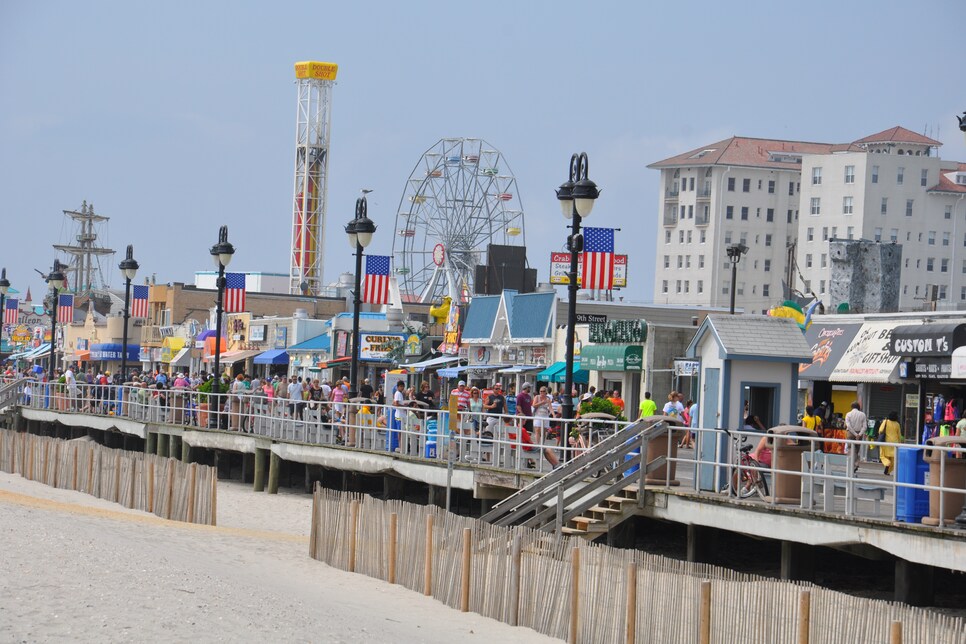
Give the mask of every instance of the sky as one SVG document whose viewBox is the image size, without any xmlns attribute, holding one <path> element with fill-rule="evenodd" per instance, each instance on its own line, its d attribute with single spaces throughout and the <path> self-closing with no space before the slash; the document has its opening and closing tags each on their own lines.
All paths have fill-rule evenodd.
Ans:
<svg viewBox="0 0 966 644">
<path fill-rule="evenodd" d="M 568 231 L 553 192 L 567 177 L 571 153 L 587 152 L 591 177 L 603 191 L 586 225 L 619 227 L 615 250 L 629 255 L 627 301 L 652 302 L 659 174 L 645 165 L 734 135 L 845 143 L 899 124 L 944 142 L 940 157 L 966 161 L 966 145 L 954 117 L 966 109 L 966 88 L 960 68 L 966 19 L 958 2 L 700 2 L 660 3 L 539 1 L 437 2 L 84 2 L 0 0 L 0 261 L 15 289 L 42 293 L 46 287 L 34 269 L 48 271 L 56 254 L 50 245 L 67 241 L 72 231 L 61 212 L 88 202 L 110 219 L 104 240 L 119 253 L 104 265 L 110 287 L 123 285 L 117 265 L 130 243 L 144 276 L 155 274 L 158 282 L 193 282 L 195 271 L 212 269 L 208 250 L 224 223 L 237 250 L 231 270 L 288 273 L 291 234 L 296 94 L 293 63 L 303 60 L 333 61 L 341 66 L 333 95 L 325 281 L 354 269 L 344 231 L 362 187 L 370 189 L 368 214 L 379 226 L 368 252 L 390 254 L 397 210 L 407 179 L 423 153 L 443 137 L 481 137 L 498 149 L 514 173 L 525 217 L 528 260 L 542 282 L 549 278 L 549 253 L 563 249 Z"/>
</svg>

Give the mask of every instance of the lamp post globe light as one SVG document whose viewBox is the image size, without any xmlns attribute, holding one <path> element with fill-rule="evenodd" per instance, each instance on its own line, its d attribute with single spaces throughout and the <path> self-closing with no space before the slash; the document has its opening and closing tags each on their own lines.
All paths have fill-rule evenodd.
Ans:
<svg viewBox="0 0 966 644">
<path fill-rule="evenodd" d="M 58 313 L 59 295 L 60 289 L 64 288 L 66 284 L 66 279 L 59 261 L 55 258 L 52 269 L 46 277 L 46 281 L 50 287 L 50 295 L 52 302 L 51 309 L 51 338 L 47 377 L 49 382 L 56 365 L 56 330 Z"/>
<path fill-rule="evenodd" d="M 734 244 L 727 247 L 727 255 L 731 263 L 730 311 L 731 316 L 735 313 L 735 298 L 737 287 L 736 281 L 738 264 L 742 256 L 748 252 L 748 247 L 742 243 Z"/>
<path fill-rule="evenodd" d="M 563 216 L 571 221 L 571 233 L 568 238 L 567 245 L 570 255 L 570 265 L 568 275 L 568 293 L 567 326 L 565 352 L 565 379 L 562 406 L 563 419 L 568 420 L 574 419 L 575 405 L 573 395 L 573 371 L 575 344 L 577 284 L 578 255 L 583 249 L 583 238 L 580 232 L 582 220 L 590 215 L 599 193 L 597 185 L 588 178 L 589 163 L 586 153 L 573 154 L 571 159 L 568 180 L 559 187 L 556 192 Z M 558 442 L 561 447 L 566 446 L 566 436 L 569 432 L 569 428 L 559 433 Z M 563 458 L 567 460 L 567 451 Z"/>
<path fill-rule="evenodd" d="M 128 382 L 127 364 L 128 348 L 128 326 L 130 315 L 130 305 L 131 285 L 132 281 L 136 276 L 139 265 L 137 261 L 133 258 L 133 245 L 128 245 L 126 251 L 126 258 L 120 262 L 119 268 L 125 280 L 125 291 L 123 316 L 122 351 L 120 377 L 122 383 Z"/>
<path fill-rule="evenodd" d="M 362 260 L 365 248 L 371 243 L 376 227 L 374 223 L 367 215 L 367 198 L 363 196 L 357 199 L 355 209 L 355 218 L 348 223 L 345 228 L 349 244 L 355 250 L 355 265 L 353 307 L 353 319 L 351 341 L 350 380 L 350 388 L 348 394 L 350 400 L 357 397 L 358 387 L 360 306 L 362 302 L 361 289 Z"/>
<path fill-rule="evenodd" d="M 225 270 L 231 261 L 236 249 L 228 240 L 228 229 L 227 225 L 220 226 L 218 242 L 210 248 L 210 254 L 219 274 L 216 281 L 217 297 L 216 301 L 215 344 L 213 363 L 213 371 L 214 381 L 211 394 L 216 394 L 214 409 L 209 415 L 209 426 L 215 428 L 219 426 L 219 412 L 222 402 L 219 395 L 221 378 L 220 367 L 220 359 L 222 328 L 223 302 L 225 287 Z"/>
<path fill-rule="evenodd" d="M 5 302 L 8 291 L 9 291 L 10 283 L 6 276 L 6 269 L 2 268 L 0 271 L 0 341 L 2 341 L 2 329 L 6 317 Z"/>
</svg>

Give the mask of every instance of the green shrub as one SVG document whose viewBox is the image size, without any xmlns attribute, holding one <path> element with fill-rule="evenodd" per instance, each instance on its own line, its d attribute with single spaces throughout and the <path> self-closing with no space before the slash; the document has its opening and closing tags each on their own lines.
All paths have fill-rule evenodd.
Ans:
<svg viewBox="0 0 966 644">
<path fill-rule="evenodd" d="M 621 412 L 618 406 L 606 398 L 594 397 L 580 403 L 578 412 L 582 415 L 589 413 L 605 413 L 614 416 L 616 420 L 626 421 L 626 417 Z"/>
</svg>

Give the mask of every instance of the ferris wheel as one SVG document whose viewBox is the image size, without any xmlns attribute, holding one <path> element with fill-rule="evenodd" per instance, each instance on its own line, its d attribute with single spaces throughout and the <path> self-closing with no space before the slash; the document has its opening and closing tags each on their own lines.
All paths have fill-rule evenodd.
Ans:
<svg viewBox="0 0 966 644">
<path fill-rule="evenodd" d="M 525 246 L 524 216 L 515 179 L 501 153 L 481 138 L 443 138 L 424 153 L 408 179 L 398 208 L 393 246 L 394 268 L 403 297 L 409 301 L 432 302 L 449 295 L 456 302 L 467 300 L 472 293 L 476 265 L 486 265 L 488 244 Z"/>
</svg>

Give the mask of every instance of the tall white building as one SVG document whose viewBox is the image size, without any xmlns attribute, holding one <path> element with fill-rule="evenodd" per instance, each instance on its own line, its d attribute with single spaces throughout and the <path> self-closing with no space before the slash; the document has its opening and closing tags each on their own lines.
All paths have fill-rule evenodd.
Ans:
<svg viewBox="0 0 966 644">
<path fill-rule="evenodd" d="M 731 296 L 731 266 L 726 250 L 729 245 L 743 243 L 750 249 L 738 264 L 736 284 L 736 306 L 750 312 L 762 312 L 781 300 L 790 246 L 797 236 L 800 213 L 800 187 L 803 157 L 807 155 L 827 155 L 841 147 L 829 144 L 734 137 L 648 165 L 661 171 L 659 206 L 662 217 L 662 227 L 656 246 L 655 303 L 728 307 Z"/>
<path fill-rule="evenodd" d="M 805 294 L 815 293 L 831 310 L 841 303 L 829 301 L 829 239 L 863 239 L 903 244 L 900 292 L 900 309 L 920 309 L 928 296 L 937 296 L 940 309 L 966 305 L 966 164 L 942 161 L 935 152 L 942 143 L 897 126 L 847 144 L 825 144 L 735 137 L 649 165 L 661 171 L 660 210 L 663 220 L 656 246 L 655 302 L 728 307 L 731 294 L 731 266 L 725 251 L 730 244 L 743 242 L 750 250 L 738 265 L 736 285 L 737 306 L 749 312 L 762 312 L 782 301 L 784 283 Z"/>
</svg>

